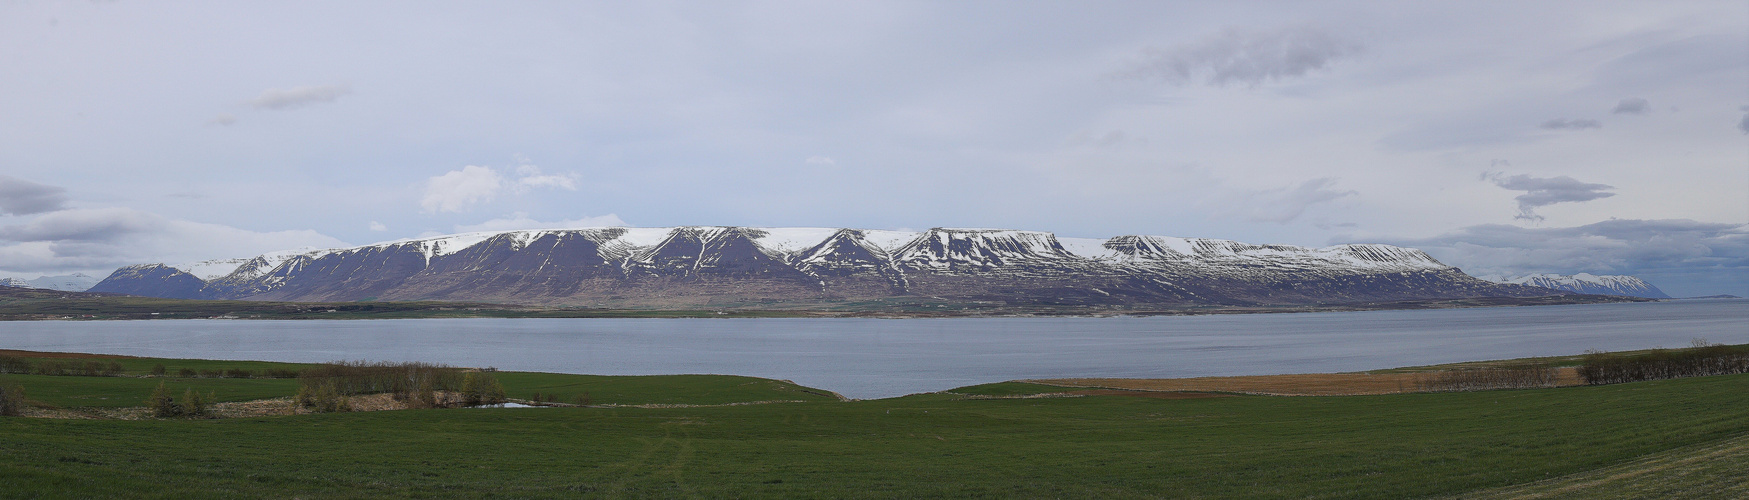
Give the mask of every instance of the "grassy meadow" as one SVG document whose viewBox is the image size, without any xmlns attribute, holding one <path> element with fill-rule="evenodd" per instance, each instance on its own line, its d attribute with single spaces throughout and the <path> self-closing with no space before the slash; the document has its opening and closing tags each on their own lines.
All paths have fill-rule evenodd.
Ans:
<svg viewBox="0 0 1749 500">
<path fill-rule="evenodd" d="M 1538 494 L 1584 498 L 1600 492 L 1597 477 L 1623 479 L 1648 491 L 1729 494 L 1741 481 L 1722 483 L 1707 471 L 1749 468 L 1749 374 L 1548 389 L 1324 397 L 1245 396 L 1166 399 L 1120 395 L 1050 397 L 1066 388 L 1010 381 L 882 400 L 842 401 L 827 391 L 766 379 L 719 376 L 615 377 L 502 372 L 496 375 L 512 399 L 539 393 L 565 403 L 587 396 L 592 407 L 434 409 L 197 419 L 100 420 L 0 417 L 0 498 L 121 497 L 176 498 L 286 497 L 341 498 L 510 497 L 514 498 L 655 497 L 889 498 L 894 497 L 1094 497 L 1401 498 Z M 31 402 L 49 407 L 137 406 L 160 381 L 178 393 L 188 387 L 213 393 L 220 402 L 291 396 L 296 379 L 177 378 L 177 369 L 297 369 L 305 365 L 130 358 L 121 377 L 0 375 L 24 388 Z M 171 375 L 146 378 L 157 364 Z"/>
</svg>

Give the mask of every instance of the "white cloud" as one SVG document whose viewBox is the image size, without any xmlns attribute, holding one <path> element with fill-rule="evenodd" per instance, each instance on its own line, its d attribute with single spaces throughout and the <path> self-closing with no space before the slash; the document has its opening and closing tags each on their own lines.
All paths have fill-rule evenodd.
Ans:
<svg viewBox="0 0 1749 500">
<path fill-rule="evenodd" d="M 235 116 L 228 114 L 219 114 L 208 121 L 208 124 L 226 126 L 234 125 L 238 120 Z"/>
<path fill-rule="evenodd" d="M 574 173 L 570 173 L 559 175 L 544 175 L 539 167 L 525 164 L 517 167 L 518 178 L 516 182 L 519 189 L 524 190 L 539 187 L 552 187 L 575 191 L 576 184 L 580 177 Z"/>
<path fill-rule="evenodd" d="M 372 231 L 388 231 L 386 225 L 376 221 L 371 221 L 367 227 Z"/>
<path fill-rule="evenodd" d="M 1314 205 L 1331 202 L 1346 197 L 1358 195 L 1358 191 L 1333 189 L 1337 179 L 1331 178 L 1319 178 L 1306 181 L 1295 187 L 1269 190 L 1242 192 L 1216 199 L 1216 205 L 1230 215 L 1237 215 L 1251 222 L 1270 222 L 1282 224 L 1296 220 Z"/>
<path fill-rule="evenodd" d="M 351 93 L 349 86 L 343 85 L 327 85 L 325 86 L 305 86 L 286 89 L 268 89 L 254 99 L 247 102 L 256 109 L 291 109 L 314 104 L 332 102 L 342 96 Z"/>
<path fill-rule="evenodd" d="M 835 165 L 835 160 L 829 157 L 821 156 L 813 156 L 806 159 L 805 163 L 809 165 L 824 166 L 828 166 Z"/>
<path fill-rule="evenodd" d="M 421 201 L 421 207 L 426 213 L 447 212 L 461 212 L 478 203 L 493 201 L 503 187 L 504 181 L 501 175 L 490 167 L 468 165 L 459 170 L 449 172 L 429 179 L 426 184 L 425 194 Z"/>
<path fill-rule="evenodd" d="M 544 222 L 533 219 L 523 212 L 517 212 L 505 218 L 494 219 L 476 224 L 455 226 L 456 232 L 502 231 L 532 229 L 569 229 L 603 227 L 623 227 L 629 225 L 614 214 L 591 217 L 587 216 L 576 219 L 550 222 Z"/>
</svg>

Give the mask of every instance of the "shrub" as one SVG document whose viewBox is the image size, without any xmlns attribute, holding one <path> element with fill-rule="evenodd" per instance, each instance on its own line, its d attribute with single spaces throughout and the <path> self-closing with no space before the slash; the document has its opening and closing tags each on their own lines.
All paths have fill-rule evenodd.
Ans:
<svg viewBox="0 0 1749 500">
<path fill-rule="evenodd" d="M 209 416 L 210 406 L 215 398 L 212 394 L 203 395 L 191 388 L 187 388 L 179 402 L 179 405 L 183 415 L 201 417 Z"/>
<path fill-rule="evenodd" d="M 253 374 L 252 371 L 240 369 L 228 369 L 223 372 L 223 376 L 227 378 L 252 378 Z"/>
<path fill-rule="evenodd" d="M 23 374 L 29 373 L 32 368 L 31 363 L 26 359 L 10 356 L 0 356 L 0 374 L 10 373 Z"/>
<path fill-rule="evenodd" d="M 178 370 L 178 376 L 184 378 L 192 378 L 196 376 L 197 372 L 193 369 L 184 367 Z"/>
<path fill-rule="evenodd" d="M 1556 368 L 1541 364 L 1529 364 L 1514 366 L 1450 370 L 1421 374 L 1416 377 L 1417 390 L 1427 392 L 1452 392 L 1503 389 L 1554 387 L 1558 373 Z"/>
<path fill-rule="evenodd" d="M 264 372 L 264 376 L 271 378 L 299 378 L 300 372 L 296 370 L 282 369 L 269 369 Z"/>
<path fill-rule="evenodd" d="M 24 402 L 25 395 L 22 387 L 17 384 L 5 379 L 0 379 L 0 416 L 16 416 L 20 414 L 25 403 Z"/>
<path fill-rule="evenodd" d="M 1588 352 L 1578 370 L 1579 375 L 1586 384 L 1605 384 L 1687 377 L 1745 373 L 1749 373 L 1749 346 L 1732 346 L 1708 343 L 1697 338 L 1691 348 L 1678 350 L 1656 349 L 1644 354 L 1628 356 L 1592 351 Z"/>
<path fill-rule="evenodd" d="M 348 361 L 326 363 L 304 370 L 298 375 L 303 385 L 332 383 L 336 391 L 344 395 L 392 393 L 399 399 L 406 399 L 412 392 L 428 390 L 457 390 L 461 384 L 460 369 L 443 365 L 413 362 L 404 363 Z"/>
<path fill-rule="evenodd" d="M 182 407 L 171 397 L 170 393 L 163 382 L 160 382 L 149 397 L 145 402 L 146 406 L 152 410 L 154 416 L 164 418 L 179 416 L 183 413 Z"/>
<path fill-rule="evenodd" d="M 166 373 L 166 367 L 162 364 L 155 364 L 151 370 L 151 375 L 156 376 L 164 376 Z"/>
<path fill-rule="evenodd" d="M 349 399 L 338 391 L 333 380 L 314 383 L 301 384 L 299 392 L 294 398 L 295 403 L 299 406 L 318 412 L 344 412 L 351 411 Z"/>
<path fill-rule="evenodd" d="M 464 377 L 461 390 L 465 405 L 472 406 L 487 404 L 500 404 L 506 402 L 506 396 L 503 388 L 491 373 L 483 372 L 467 372 Z"/>
</svg>

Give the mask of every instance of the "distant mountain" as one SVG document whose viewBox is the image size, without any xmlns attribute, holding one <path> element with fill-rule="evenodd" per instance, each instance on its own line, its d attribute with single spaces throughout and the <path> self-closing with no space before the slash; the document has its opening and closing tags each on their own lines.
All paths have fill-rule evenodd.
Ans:
<svg viewBox="0 0 1749 500">
<path fill-rule="evenodd" d="M 1658 288 L 1636 277 L 1617 275 L 1592 275 L 1585 272 L 1573 275 L 1545 274 L 1537 274 L 1513 278 L 1498 278 L 1494 280 L 1501 283 L 1533 286 L 1584 294 L 1613 295 L 1660 299 L 1672 298 Z"/>
<path fill-rule="evenodd" d="M 45 276 L 26 281 L 31 286 L 37 288 L 61 291 L 74 291 L 79 292 L 86 291 L 102 280 L 82 273 L 76 273 L 71 275 Z"/>
<path fill-rule="evenodd" d="M 1043 231 L 938 228 L 917 232 L 822 228 L 678 227 L 483 232 L 394 241 L 343 249 L 303 250 L 174 266 L 157 264 L 123 267 L 89 290 L 163 297 L 297 301 L 448 300 L 530 304 L 652 308 L 757 308 L 880 307 L 892 304 L 1060 305 L 1126 307 L 1225 305 L 1284 305 L 1492 297 L 1531 297 L 1563 294 L 1552 290 L 1477 280 L 1414 249 L 1380 245 L 1343 245 L 1325 248 L 1251 244 L 1222 240 L 1135 235 L 1103 239 L 1060 238 Z"/>
<path fill-rule="evenodd" d="M 18 278 L 0 278 L 0 286 L 19 288 L 36 288 L 25 280 Z"/>
</svg>

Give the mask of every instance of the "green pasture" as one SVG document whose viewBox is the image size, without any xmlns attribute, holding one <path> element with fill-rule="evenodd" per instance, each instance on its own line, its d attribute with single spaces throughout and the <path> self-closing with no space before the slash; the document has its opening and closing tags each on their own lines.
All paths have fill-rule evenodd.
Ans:
<svg viewBox="0 0 1749 500">
<path fill-rule="evenodd" d="M 827 392 L 778 381 L 722 376 L 604 377 L 504 372 L 497 375 L 512 398 L 558 393 L 562 402 L 585 392 L 598 404 L 718 404 L 798 400 L 805 402 L 666 408 L 607 407 L 413 410 L 205 420 L 71 420 L 0 417 L 0 497 L 232 498 L 237 497 L 371 498 L 486 497 L 535 498 L 620 497 L 884 498 L 903 497 L 1082 497 L 1409 498 L 1460 495 L 1577 477 L 1749 436 L 1749 374 L 1553 389 L 1342 397 L 1233 397 L 1177 400 L 1113 396 L 1029 399 L 971 398 L 1031 394 L 1061 389 L 1022 383 L 987 384 L 941 393 L 868 401 L 839 401 Z M 33 399 L 65 406 L 98 405 L 90 396 L 105 394 L 122 403 L 142 400 L 159 378 L 11 376 Z M 222 401 L 291 394 L 295 381 L 266 379 L 170 379 L 169 385 L 202 383 Z"/>
</svg>

